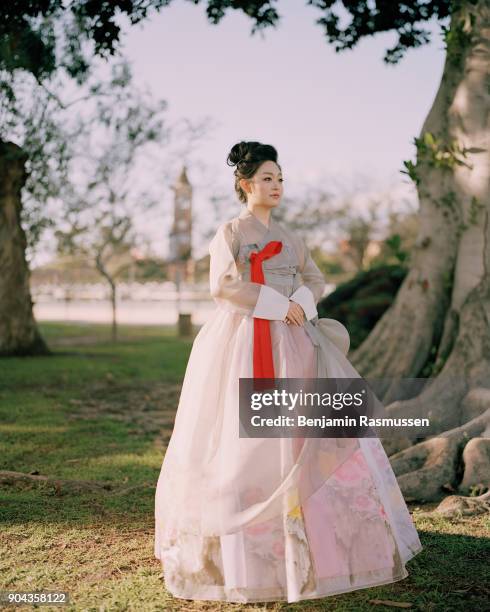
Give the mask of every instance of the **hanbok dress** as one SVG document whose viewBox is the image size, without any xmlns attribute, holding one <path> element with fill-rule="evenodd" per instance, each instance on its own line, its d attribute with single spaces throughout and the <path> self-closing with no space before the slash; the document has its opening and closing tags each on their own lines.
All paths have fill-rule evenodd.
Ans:
<svg viewBox="0 0 490 612">
<path fill-rule="evenodd" d="M 177 598 L 234 602 L 303 601 L 393 582 L 407 577 L 406 562 L 423 549 L 385 451 L 378 438 L 248 438 L 239 436 L 239 378 L 253 378 L 257 367 L 258 321 L 267 322 L 275 377 L 288 378 L 344 377 L 361 378 L 346 357 L 349 346 L 348 332 L 339 321 L 318 317 L 316 305 L 325 291 L 325 280 L 301 237 L 272 216 L 267 227 L 245 206 L 238 216 L 220 225 L 210 244 L 210 292 L 217 306 L 195 337 L 185 374 L 172 435 L 163 461 L 155 496 L 155 555 L 162 563 L 166 589 Z M 290 299 L 300 304 L 305 312 L 304 326 L 285 323 Z M 260 283 L 253 279 L 253 266 L 259 264 L 264 279 Z"/>
</svg>

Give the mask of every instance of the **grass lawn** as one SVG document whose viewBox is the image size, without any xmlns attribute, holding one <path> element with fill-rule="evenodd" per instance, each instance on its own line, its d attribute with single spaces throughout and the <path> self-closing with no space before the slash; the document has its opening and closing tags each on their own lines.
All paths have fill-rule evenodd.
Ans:
<svg viewBox="0 0 490 612">
<path fill-rule="evenodd" d="M 153 557 L 154 492 L 165 448 L 171 433 L 180 388 L 192 342 L 177 339 L 173 329 L 154 327 L 121 327 L 119 343 L 111 344 L 109 326 L 47 323 L 39 326 L 54 353 L 51 357 L 0 359 L 0 469 L 63 479 L 56 485 L 16 481 L 0 485 L 0 590 L 18 591 L 59 590 L 69 592 L 71 603 L 60 609 L 90 611 L 213 610 L 317 610 L 352 611 L 405 609 L 397 606 L 369 603 L 373 599 L 409 604 L 411 610 L 489 610 L 490 591 L 489 556 L 490 516 L 450 520 L 418 516 L 429 507 L 410 506 L 424 550 L 406 565 L 410 576 L 394 584 L 296 604 L 226 604 L 177 600 L 165 592 L 159 561 Z M 71 488 L 64 480 L 111 484 L 110 489 Z M 44 611 L 60 608 L 43 606 Z"/>
</svg>

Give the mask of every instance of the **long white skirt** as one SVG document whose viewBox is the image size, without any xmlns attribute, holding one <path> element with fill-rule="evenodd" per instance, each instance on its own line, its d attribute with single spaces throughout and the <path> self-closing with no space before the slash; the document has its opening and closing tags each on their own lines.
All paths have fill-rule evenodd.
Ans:
<svg viewBox="0 0 490 612">
<path fill-rule="evenodd" d="M 377 438 L 343 439 L 313 438 L 239 438 L 238 378 L 253 378 L 253 318 L 218 307 L 195 338 L 187 366 L 174 427 L 158 480 L 155 502 L 155 556 L 162 561 L 166 588 L 177 598 L 238 602 L 295 601 L 317 598 L 396 581 L 408 576 L 405 563 L 423 549 L 384 449 Z M 270 322 L 276 378 L 316 378 L 317 372 L 315 348 L 304 328 L 277 321 Z M 354 378 L 360 376 L 336 345 L 325 337 L 322 342 L 325 376 Z"/>
</svg>

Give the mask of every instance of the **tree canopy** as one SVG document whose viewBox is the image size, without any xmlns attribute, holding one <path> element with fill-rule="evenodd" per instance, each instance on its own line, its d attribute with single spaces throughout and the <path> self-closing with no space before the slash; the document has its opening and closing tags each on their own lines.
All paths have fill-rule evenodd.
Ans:
<svg viewBox="0 0 490 612">
<path fill-rule="evenodd" d="M 0 5 L 0 70 L 11 73 L 18 69 L 26 70 L 41 81 L 60 68 L 64 68 L 71 77 L 81 80 L 89 72 L 91 55 L 107 57 L 115 53 L 120 42 L 121 26 L 120 17 L 125 17 L 135 24 L 145 19 L 152 10 L 157 11 L 170 5 L 174 0 L 140 0 L 136 2 L 129 0 L 77 0 L 67 3 L 62 0 L 11 0 Z M 456 9 L 462 0 L 402 0 L 308 0 L 306 4 L 323 13 L 315 22 L 322 28 L 328 42 L 334 45 L 336 51 L 353 48 L 362 38 L 381 32 L 394 31 L 399 35 L 395 45 L 386 51 L 384 61 L 394 63 L 398 62 L 407 50 L 430 42 L 430 31 L 423 27 L 424 23 L 434 18 L 441 19 L 449 16 L 452 7 Z M 206 12 L 210 23 L 218 24 L 229 10 L 237 10 L 248 16 L 253 22 L 252 33 L 271 26 L 276 26 L 280 19 L 277 0 L 189 0 L 196 4 L 206 4 Z M 344 26 L 340 25 L 343 17 L 349 18 Z"/>
</svg>

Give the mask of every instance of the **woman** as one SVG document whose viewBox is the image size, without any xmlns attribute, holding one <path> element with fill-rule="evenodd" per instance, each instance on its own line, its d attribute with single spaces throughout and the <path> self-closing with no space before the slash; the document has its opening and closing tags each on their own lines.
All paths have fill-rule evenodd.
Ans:
<svg viewBox="0 0 490 612">
<path fill-rule="evenodd" d="M 347 330 L 333 319 L 318 319 L 316 304 L 324 292 L 325 280 L 302 240 L 284 225 L 275 221 L 271 214 L 283 195 L 282 174 L 274 147 L 256 142 L 240 142 L 231 149 L 227 163 L 235 167 L 235 189 L 243 207 L 239 214 L 220 226 L 210 244 L 210 291 L 218 307 L 195 338 L 187 366 L 174 427 L 158 480 L 155 504 L 155 555 L 162 561 L 166 587 L 177 598 L 238 602 L 295 601 L 311 599 L 397 581 L 409 575 L 404 566 L 422 547 L 384 449 L 377 438 L 247 438 L 239 435 L 239 378 L 360 378 L 345 356 L 350 345 Z"/>
</svg>

